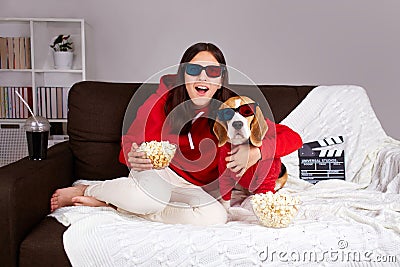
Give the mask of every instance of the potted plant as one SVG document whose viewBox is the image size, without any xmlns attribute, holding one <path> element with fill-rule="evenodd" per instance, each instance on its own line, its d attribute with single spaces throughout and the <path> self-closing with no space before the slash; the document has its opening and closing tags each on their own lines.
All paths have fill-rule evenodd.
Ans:
<svg viewBox="0 0 400 267">
<path fill-rule="evenodd" d="M 54 54 L 54 67 L 57 69 L 71 69 L 72 67 L 73 55 L 73 43 L 71 39 L 70 35 L 64 35 L 62 34 L 55 37 L 53 43 L 49 45 L 54 51 L 53 56 Z"/>
</svg>

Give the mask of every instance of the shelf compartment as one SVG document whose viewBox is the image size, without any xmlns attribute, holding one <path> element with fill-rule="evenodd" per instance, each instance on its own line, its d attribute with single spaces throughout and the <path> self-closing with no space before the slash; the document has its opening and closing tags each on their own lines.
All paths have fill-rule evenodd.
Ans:
<svg viewBox="0 0 400 267">
<path fill-rule="evenodd" d="M 45 86 L 50 87 L 71 87 L 74 83 L 82 81 L 82 73 L 80 72 L 37 72 L 39 73 L 35 73 L 35 81 L 36 87 L 41 87 Z"/>
<path fill-rule="evenodd" d="M 53 51 L 50 45 L 53 41 L 55 37 L 61 34 L 70 35 L 73 43 L 74 51 L 74 56 L 72 69 L 82 69 L 82 52 L 81 54 L 82 46 L 82 24 L 81 26 L 82 21 L 77 20 L 75 21 L 33 21 L 33 32 L 34 40 L 33 38 L 34 56 L 35 56 L 34 63 L 34 69 L 54 69 Z"/>
</svg>

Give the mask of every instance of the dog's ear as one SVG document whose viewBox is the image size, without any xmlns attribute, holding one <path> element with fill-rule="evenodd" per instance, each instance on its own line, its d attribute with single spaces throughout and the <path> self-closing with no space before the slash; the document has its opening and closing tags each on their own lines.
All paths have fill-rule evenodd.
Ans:
<svg viewBox="0 0 400 267">
<path fill-rule="evenodd" d="M 218 147 L 225 145 L 225 144 L 228 140 L 226 125 L 224 122 L 222 122 L 217 118 L 215 121 L 213 129 L 213 131 L 217 138 L 219 142 L 218 143 Z"/>
<path fill-rule="evenodd" d="M 254 146 L 259 147 L 262 145 L 262 141 L 268 129 L 268 127 L 264 117 L 260 108 L 257 105 L 256 109 L 256 113 L 250 125 L 251 129 L 250 141 Z"/>
</svg>

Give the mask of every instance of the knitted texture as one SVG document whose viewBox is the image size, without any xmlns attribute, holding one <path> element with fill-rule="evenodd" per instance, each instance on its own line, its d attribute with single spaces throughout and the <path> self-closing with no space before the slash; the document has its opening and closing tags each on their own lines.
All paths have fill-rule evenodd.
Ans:
<svg viewBox="0 0 400 267">
<path fill-rule="evenodd" d="M 350 263 L 345 259 L 329 258 L 327 253 L 334 252 L 349 254 L 354 252 L 362 255 L 369 253 L 374 256 L 387 256 L 398 255 L 400 210 L 400 195 L 365 192 L 359 194 L 350 189 L 340 193 L 328 188 L 313 188 L 299 194 L 303 202 L 298 215 L 289 227 L 280 229 L 262 227 L 249 217 L 247 221 L 233 221 L 223 225 L 203 227 L 187 225 L 171 225 L 147 221 L 129 214 L 122 214 L 110 208 L 72 207 L 61 208 L 52 215 L 70 225 L 64 236 L 64 244 L 66 252 L 73 266 L 260 266 L 264 264 L 274 266 L 291 265 L 302 266 L 334 266 L 341 264 Z M 365 266 L 367 258 L 363 258 L 360 262 L 349 260 L 354 266 Z M 287 253 L 284 257 L 278 256 L 280 252 Z M 318 258 L 307 258 L 312 254 Z M 296 258 L 305 256 L 302 260 Z"/>
</svg>

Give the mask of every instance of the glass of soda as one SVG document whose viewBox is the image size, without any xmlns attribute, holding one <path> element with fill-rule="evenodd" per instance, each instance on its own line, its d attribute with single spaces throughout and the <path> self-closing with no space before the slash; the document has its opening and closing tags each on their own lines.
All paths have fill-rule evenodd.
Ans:
<svg viewBox="0 0 400 267">
<path fill-rule="evenodd" d="M 41 160 L 46 159 L 47 155 L 48 139 L 49 135 L 50 125 L 49 121 L 45 118 L 40 116 L 34 116 L 36 117 L 31 116 L 26 120 L 24 128 L 26 132 L 27 140 L 29 155 L 29 159 L 34 160 Z"/>
</svg>

